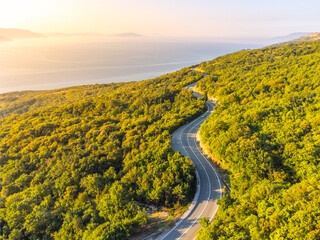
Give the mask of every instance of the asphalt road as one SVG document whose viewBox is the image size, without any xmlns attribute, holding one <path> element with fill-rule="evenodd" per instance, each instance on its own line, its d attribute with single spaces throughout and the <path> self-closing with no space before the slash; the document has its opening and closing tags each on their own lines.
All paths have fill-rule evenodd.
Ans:
<svg viewBox="0 0 320 240">
<path fill-rule="evenodd" d="M 173 229 L 158 238 L 159 240 L 184 239 L 190 239 L 192 240 L 196 238 L 196 233 L 201 227 L 198 221 L 204 217 L 208 218 L 211 222 L 218 209 L 217 200 L 221 198 L 222 194 L 222 189 L 220 180 L 218 174 L 209 161 L 202 153 L 196 140 L 196 134 L 199 130 L 200 126 L 213 111 L 215 105 L 212 101 L 207 101 L 206 104 L 208 108 L 207 112 L 191 122 L 183 126 L 174 132 L 172 138 L 172 146 L 174 150 L 181 152 L 184 156 L 188 156 L 193 162 L 196 167 L 198 182 L 198 189 L 194 200 L 186 214 L 178 221 Z M 187 87 L 189 89 L 193 89 L 194 84 Z M 201 97 L 201 94 L 193 93 L 197 97 Z"/>
</svg>

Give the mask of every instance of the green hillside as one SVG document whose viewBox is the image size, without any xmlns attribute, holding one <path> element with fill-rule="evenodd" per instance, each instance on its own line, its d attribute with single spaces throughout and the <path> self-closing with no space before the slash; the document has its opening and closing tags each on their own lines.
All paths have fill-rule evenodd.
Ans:
<svg viewBox="0 0 320 240">
<path fill-rule="evenodd" d="M 213 222 L 210 226 L 204 221 L 204 228 L 198 233 L 199 239 L 320 239 L 320 174 L 319 170 L 320 152 L 320 41 L 315 41 L 234 53 L 216 59 L 200 65 L 201 69 L 206 71 L 209 75 L 202 79 L 197 86 L 199 90 L 219 99 L 215 112 L 202 126 L 200 132 L 203 142 L 215 157 L 216 161 L 229 172 L 230 176 L 231 193 L 223 197 L 219 202 L 220 206 L 218 213 Z"/>
<path fill-rule="evenodd" d="M 6 114 L 25 112 L 0 119 L 0 184 L 1 189 L 0 210 L 0 239 L 126 239 L 133 231 L 146 223 L 148 218 L 146 212 L 139 207 L 140 203 L 172 208 L 187 204 L 193 196 L 195 187 L 195 172 L 191 161 L 178 153 L 174 153 L 170 146 L 171 133 L 177 128 L 204 111 L 204 101 L 194 97 L 182 87 L 201 78 L 202 74 L 186 69 L 151 80 L 132 83 L 89 86 L 52 91 L 15 93 L 7 94 L 12 99 L 8 99 L 2 94 L 3 100 L 7 105 L 1 109 Z"/>
<path fill-rule="evenodd" d="M 13 114 L 20 114 L 41 109 L 59 106 L 70 103 L 77 102 L 81 100 L 90 98 L 105 94 L 110 93 L 122 87 L 126 87 L 129 83 L 113 83 L 109 84 L 99 84 L 82 86 L 78 86 L 54 90 L 40 91 L 21 91 L 5 93 L 0 95 L 0 118 L 7 117 Z"/>
</svg>

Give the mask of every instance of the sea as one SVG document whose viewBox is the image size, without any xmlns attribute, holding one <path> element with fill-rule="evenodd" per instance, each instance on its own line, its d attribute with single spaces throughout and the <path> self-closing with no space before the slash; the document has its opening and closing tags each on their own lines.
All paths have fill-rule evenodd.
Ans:
<svg viewBox="0 0 320 240">
<path fill-rule="evenodd" d="M 5 42 L 0 42 L 0 93 L 28 90 L 48 90 L 78 85 L 99 84 L 145 80 L 178 70 L 182 68 L 210 60 L 222 55 L 245 49 L 259 48 L 257 44 L 229 42 L 195 39 L 143 37 L 130 38 L 126 37 L 108 37 L 104 38 L 82 37 L 48 37 L 48 38 L 20 40 Z"/>
</svg>

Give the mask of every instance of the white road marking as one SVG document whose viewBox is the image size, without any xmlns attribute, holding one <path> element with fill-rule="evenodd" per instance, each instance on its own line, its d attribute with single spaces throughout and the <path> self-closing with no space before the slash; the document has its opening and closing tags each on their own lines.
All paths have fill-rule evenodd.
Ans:
<svg viewBox="0 0 320 240">
<path fill-rule="evenodd" d="M 181 132 L 180 132 L 178 140 L 180 140 L 182 148 L 184 149 L 186 155 L 189 156 L 188 152 L 185 146 L 183 145 L 182 140 L 182 135 L 185 129 L 189 126 L 193 124 L 197 121 L 199 117 L 197 118 L 188 124 L 187 124 L 180 128 Z M 188 214 L 185 218 L 181 219 L 176 223 L 175 227 L 164 236 L 161 240 L 165 239 L 168 235 L 178 227 L 188 216 Z M 199 178 L 199 183 L 198 187 L 199 195 L 198 193 L 196 201 L 198 201 L 198 200 L 200 193 L 201 186 L 200 183 L 200 175 Z"/>
<path fill-rule="evenodd" d="M 190 149 L 199 163 L 200 163 L 204 170 L 206 174 L 208 180 L 209 188 L 209 195 L 206 203 L 202 211 L 189 227 L 186 229 L 178 239 L 182 238 L 193 226 L 195 224 L 206 209 L 212 194 L 211 183 L 209 175 L 204 165 L 195 152 L 190 144 L 189 137 L 189 135 L 193 129 L 199 125 L 200 126 L 199 122 L 203 122 L 206 118 L 206 114 L 211 112 L 210 109 L 210 104 L 213 109 L 213 104 L 212 106 L 210 102 L 208 102 L 208 108 L 207 112 L 197 118 L 190 123 L 180 128 L 180 134 L 179 132 L 178 142 L 180 139 L 181 145 L 186 155 L 190 157 L 191 159 L 190 155 L 187 150 L 182 141 L 182 135 L 187 127 L 191 127 L 187 133 L 187 142 L 189 146 Z M 220 194 L 219 199 L 220 199 L 222 195 L 221 188 L 221 184 L 220 179 L 216 171 L 209 161 L 208 160 L 203 154 L 198 145 L 195 138 L 193 138 L 194 143 L 197 149 L 200 154 L 210 166 L 217 178 L 220 190 Z M 173 229 L 166 234 L 162 239 L 163 240 L 182 223 L 188 216 L 188 214 L 185 218 L 181 219 L 180 220 Z M 217 206 L 213 214 L 210 219 L 210 223 L 216 214 L 219 206 L 217 204 Z M 200 196 L 200 183 L 198 187 L 199 194 Z M 211 115 L 209 113 L 208 117 Z M 200 176 L 199 178 L 199 183 L 200 181 Z M 195 125 L 192 127 L 190 126 Z M 196 201 L 198 200 L 197 198 Z"/>
<path fill-rule="evenodd" d="M 194 221 L 185 231 L 178 239 L 182 238 L 191 227 L 195 224 L 206 209 L 207 206 L 211 197 L 211 191 L 212 193 L 210 178 L 207 171 L 204 166 L 200 159 L 199 159 L 197 155 L 192 148 L 191 144 L 190 143 L 189 138 L 187 135 L 187 140 L 189 147 L 192 152 L 203 168 L 206 174 L 208 181 L 209 194 L 207 200 L 207 201 L 204 207 L 201 212 L 198 216 Z M 191 128 L 190 129 L 187 134 L 190 134 L 192 129 L 193 130 L 196 126 L 197 128 L 197 124 L 195 124 L 195 126 Z"/>
</svg>

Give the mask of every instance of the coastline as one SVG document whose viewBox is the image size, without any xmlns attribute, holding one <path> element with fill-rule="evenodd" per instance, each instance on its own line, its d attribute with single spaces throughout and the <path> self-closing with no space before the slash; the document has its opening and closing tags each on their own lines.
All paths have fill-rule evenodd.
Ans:
<svg viewBox="0 0 320 240">
<path fill-rule="evenodd" d="M 205 42 L 198 40 L 165 38 L 167 39 L 147 38 L 133 41 L 129 39 L 122 42 L 112 41 L 102 41 L 98 42 L 90 38 L 85 40 L 76 38 L 69 42 L 63 42 L 64 38 L 58 38 L 58 42 L 53 42 L 53 39 L 49 38 L 35 41 L 29 40 L 27 45 L 19 41 L 12 43 L 9 48 L 6 44 L 0 44 L 0 51 L 3 57 L 1 62 L 2 70 L 0 73 L 0 94 L 15 91 L 40 90 L 49 90 L 81 85 L 98 84 L 138 81 L 146 79 L 150 79 L 170 73 L 199 63 L 205 61 L 211 60 L 217 57 L 240 50 L 246 47 L 257 47 L 252 44 L 234 43 Z M 22 55 L 26 57 L 16 62 L 17 57 Z M 46 41 L 51 44 L 45 45 Z M 73 54 L 65 54 L 69 52 Z"/>
</svg>

